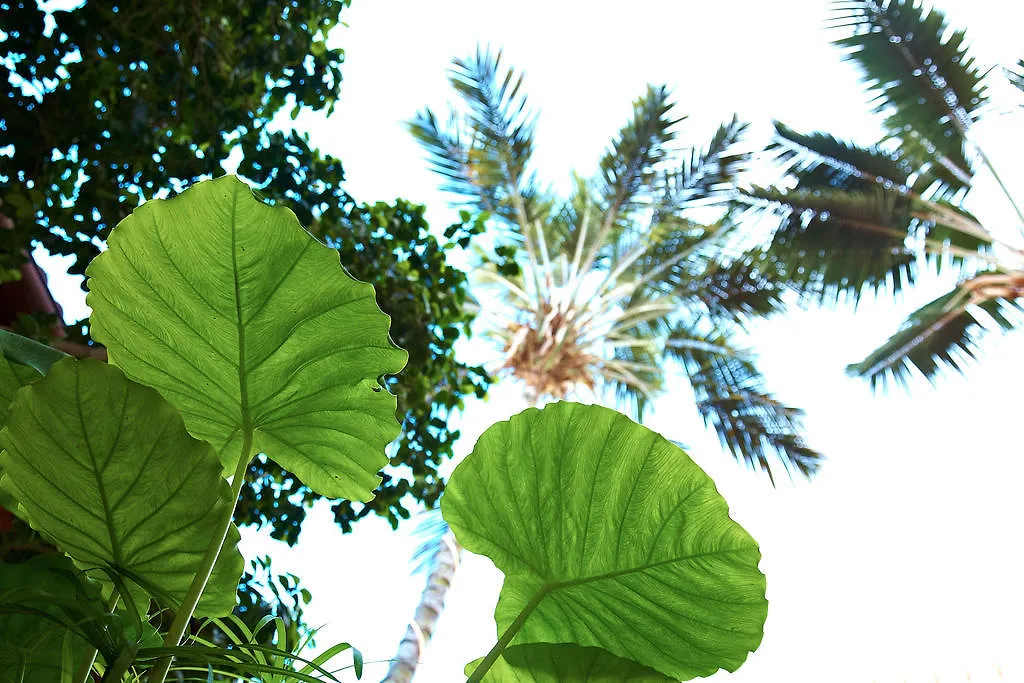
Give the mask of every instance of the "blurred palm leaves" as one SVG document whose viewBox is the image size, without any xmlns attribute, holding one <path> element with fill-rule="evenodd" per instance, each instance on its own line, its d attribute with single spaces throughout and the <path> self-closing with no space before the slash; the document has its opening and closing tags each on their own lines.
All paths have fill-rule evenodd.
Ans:
<svg viewBox="0 0 1024 683">
<path fill-rule="evenodd" d="M 800 411 L 779 402 L 766 392 L 751 353 L 738 350 L 732 340 L 750 318 L 770 315 L 780 307 L 779 271 L 761 252 L 744 250 L 732 214 L 723 207 L 749 157 L 740 144 L 747 126 L 735 118 L 722 124 L 705 144 L 679 149 L 677 116 L 667 88 L 652 85 L 633 103 L 632 114 L 605 151 L 593 176 L 575 176 L 568 197 L 541 188 L 531 170 L 535 116 L 528 106 L 521 74 L 503 64 L 501 54 L 480 49 L 471 58 L 454 61 L 449 80 L 464 106 L 443 119 L 427 108 L 409 124 L 446 191 L 456 194 L 460 203 L 490 214 L 493 254 L 482 251 L 475 291 L 481 317 L 501 351 L 501 368 L 523 382 L 531 402 L 590 393 L 612 396 L 641 420 L 651 399 L 663 391 L 671 367 L 682 368 L 695 392 L 700 413 L 733 455 L 772 477 L 779 467 L 805 475 L 814 473 L 820 458 L 800 438 Z M 711 336 L 720 341 L 714 352 L 682 343 Z"/>
<path fill-rule="evenodd" d="M 1004 75 L 1021 88 L 1024 62 L 1004 71 L 983 70 L 969 53 L 964 31 L 950 29 L 942 13 L 912 0 L 840 0 L 832 4 L 832 28 L 840 35 L 834 43 L 859 67 L 876 112 L 883 117 L 884 137 L 871 147 L 861 147 L 824 133 L 802 134 L 779 122 L 769 152 L 788 174 L 778 187 L 749 189 L 746 203 L 773 217 L 774 228 L 768 253 L 790 283 L 810 298 L 835 300 L 846 297 L 856 302 L 863 292 L 897 292 L 915 282 L 923 269 L 954 268 L 960 280 L 953 290 L 914 312 L 883 346 L 847 370 L 876 384 L 891 379 L 904 382 L 915 369 L 931 380 L 944 366 L 959 370 L 975 353 L 979 338 L 988 330 L 1014 328 L 1024 277 L 1024 254 L 1016 244 L 1017 234 L 1004 235 L 980 223 L 963 205 L 978 167 L 984 167 L 997 178 L 1024 232 L 1024 216 L 982 150 L 971 139 L 971 129 L 986 109 L 989 80 Z"/>
</svg>

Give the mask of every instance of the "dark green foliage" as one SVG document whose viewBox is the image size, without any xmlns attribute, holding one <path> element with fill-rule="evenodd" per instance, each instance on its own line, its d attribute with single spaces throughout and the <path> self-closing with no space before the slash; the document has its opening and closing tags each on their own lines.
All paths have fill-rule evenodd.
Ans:
<svg viewBox="0 0 1024 683">
<path fill-rule="evenodd" d="M 770 251 L 792 282 L 803 292 L 815 293 L 823 299 L 838 300 L 843 293 L 856 301 L 865 290 L 875 291 L 889 287 L 899 288 L 913 282 L 916 271 L 914 254 L 906 244 L 912 225 L 909 200 L 899 193 L 877 186 L 866 191 L 826 190 L 817 189 L 788 191 L 755 188 L 749 195 L 777 206 L 783 215 L 770 246 Z"/>
<path fill-rule="evenodd" d="M 238 172 L 260 186 L 268 199 L 285 201 L 304 225 L 342 251 L 342 260 L 355 276 L 375 284 L 381 305 L 392 317 L 393 338 L 422 362 L 411 364 L 398 381 L 407 432 L 392 460 L 413 470 L 389 474 L 372 504 L 357 511 L 345 502 L 335 512 L 346 531 L 355 519 L 374 511 L 397 523 L 411 500 L 433 505 L 441 489 L 435 466 L 451 453 L 452 433 L 432 420 L 461 404 L 464 393 L 482 394 L 487 383 L 481 371 L 455 362 L 452 345 L 470 319 L 459 310 L 465 294 L 465 277 L 446 263 L 444 249 L 429 235 L 420 207 L 356 204 L 341 188 L 343 173 L 340 161 L 320 154 L 301 134 L 266 131 L 273 117 L 305 107 L 329 112 L 337 100 L 344 51 L 326 48 L 323 39 L 349 1 L 235 3 L 221 0 L 199 6 L 173 3 L 142 7 L 99 2 L 52 14 L 56 29 L 48 32 L 44 13 L 32 2 L 4 3 L 4 29 L 9 35 L 0 47 L 16 64 L 3 74 L 0 148 L 13 144 L 14 159 L 4 159 L 0 195 L 17 229 L 0 231 L 0 273 L 17 266 L 30 240 L 39 240 L 51 253 L 77 255 L 71 273 L 82 272 L 109 231 L 141 197 L 151 198 L 165 188 L 180 188 L 205 176 L 218 174 L 233 148 L 243 152 Z M 304 516 L 302 504 L 315 498 L 277 465 L 254 463 L 239 509 L 239 522 L 270 524 L 276 537 L 295 542 Z M 42 86 L 41 99 L 8 82 L 8 76 Z M 59 66 L 62 58 L 77 51 L 82 60 Z M 88 341 L 88 321 L 72 332 Z"/>
<path fill-rule="evenodd" d="M 1017 261 L 1001 261 L 1004 252 L 993 247 L 1001 238 L 964 208 L 963 201 L 972 184 L 974 160 L 987 165 L 1024 226 L 1024 216 L 980 148 L 967 137 L 987 101 L 985 79 L 989 72 L 979 67 L 968 52 L 964 31 L 950 29 L 942 13 L 915 0 L 838 0 L 833 3 L 834 28 L 841 34 L 834 42 L 860 68 L 877 113 L 883 114 L 884 137 L 870 147 L 857 146 L 826 133 L 803 134 L 777 122 L 776 138 L 767 151 L 789 175 L 778 187 L 747 190 L 746 201 L 775 218 L 768 251 L 787 283 L 809 299 L 838 301 L 844 297 L 856 303 L 864 291 L 896 293 L 915 282 L 923 267 L 935 271 L 951 268 L 963 280 L 953 291 L 915 312 L 884 345 L 848 371 L 869 378 L 873 385 L 890 376 L 904 383 L 912 367 L 931 380 L 944 366 L 961 371 L 965 360 L 974 356 L 977 338 L 989 327 L 1012 328 L 1015 323 L 1006 315 L 1024 290 Z M 1019 85 L 1019 73 L 1006 69 L 1010 81 Z"/>
<path fill-rule="evenodd" d="M 303 187 L 302 199 L 312 204 L 324 198 L 321 170 L 336 164 L 317 155 L 297 133 L 268 134 L 265 127 L 278 113 L 304 107 L 330 110 L 337 100 L 343 51 L 325 47 L 324 38 L 349 0 L 235 2 L 228 0 L 201 3 L 124 3 L 90 2 L 72 11 L 55 11 L 48 20 L 34 0 L 12 0 L 3 3 L 5 40 L 0 49 L 7 62 L 0 68 L 1 146 L 14 145 L 13 158 L 3 162 L 0 195 L 15 221 L 15 232 L 2 235 L 3 268 L 20 263 L 22 247 L 37 239 L 52 253 L 78 256 L 70 271 L 79 275 L 98 252 L 97 243 L 142 197 L 151 198 L 159 190 L 221 173 L 221 164 L 236 145 L 246 154 L 243 172 L 259 182 L 272 175 L 282 194 L 293 181 Z M 327 185 L 333 199 L 345 196 L 335 186 Z M 301 170 L 291 172 L 290 156 Z"/>
<path fill-rule="evenodd" d="M 666 344 L 666 353 L 678 361 L 687 373 L 694 392 L 698 410 L 706 423 L 715 429 L 723 445 L 748 462 L 751 467 L 762 469 L 775 481 L 768 457 L 774 452 L 784 454 L 780 460 L 787 471 L 794 470 L 804 476 L 812 475 L 820 467 L 820 455 L 805 445 L 799 435 L 803 411 L 783 404 L 765 390 L 763 377 L 754 362 L 755 356 L 747 350 L 734 347 L 726 335 L 716 332 L 703 334 L 680 324 L 672 332 Z"/>
<path fill-rule="evenodd" d="M 917 0 L 844 0 L 833 4 L 833 22 L 846 34 L 836 42 L 862 70 L 865 82 L 875 97 L 875 110 L 886 116 L 886 125 L 894 136 L 908 137 L 913 147 L 923 146 L 937 163 L 934 171 L 944 185 L 963 189 L 970 183 L 972 168 L 965 146 L 966 131 L 977 117 L 977 112 L 986 101 L 983 74 L 967 51 L 964 31 L 947 32 L 947 25 L 942 12 L 927 9 Z"/>
<path fill-rule="evenodd" d="M 968 307 L 969 293 L 959 287 L 913 312 L 894 335 L 865 359 L 848 367 L 848 372 L 853 375 L 867 377 L 873 386 L 882 385 L 890 379 L 905 384 L 912 366 L 927 378 L 934 378 L 943 365 L 962 372 L 965 361 L 976 358 L 978 340 L 986 331 L 986 317 L 1002 329 L 1008 330 L 1016 326 L 1009 314 L 1020 309 L 1016 302 L 1000 298 L 985 300 L 974 308 Z"/>
</svg>

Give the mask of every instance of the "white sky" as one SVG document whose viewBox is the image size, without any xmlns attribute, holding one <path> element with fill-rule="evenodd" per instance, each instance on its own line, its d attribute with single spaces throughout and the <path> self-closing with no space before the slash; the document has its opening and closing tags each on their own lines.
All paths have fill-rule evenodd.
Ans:
<svg viewBox="0 0 1024 683">
<path fill-rule="evenodd" d="M 943 283 L 933 278 L 897 301 L 864 302 L 859 310 L 797 312 L 757 327 L 752 338 L 771 388 L 783 400 L 807 409 L 807 439 L 829 459 L 813 483 L 783 484 L 777 489 L 733 463 L 696 416 L 684 380 L 660 402 L 648 426 L 689 445 L 691 454 L 716 480 L 737 519 L 761 542 L 771 602 L 764 643 L 737 674 L 716 674 L 714 681 L 779 683 L 1024 680 L 1024 588 L 1020 579 L 1024 498 L 1018 493 L 1024 474 L 1016 422 L 1021 419 L 1019 389 L 1024 383 L 1020 334 L 993 338 L 966 378 L 950 376 L 934 389 L 920 381 L 911 391 L 873 397 L 865 382 L 844 377 L 844 364 L 860 359 L 894 331 L 905 314 L 942 292 Z M 647 82 L 668 83 L 699 142 L 710 128 L 736 111 L 764 131 L 770 119 L 868 141 L 876 130 L 855 77 L 822 33 L 823 3 L 806 0 L 772 3 L 744 0 L 696 3 L 683 0 L 581 1 L 355 0 L 339 42 L 348 50 L 342 103 L 330 121 L 304 114 L 298 122 L 321 148 L 344 160 L 350 193 L 365 202 L 403 197 L 427 204 L 432 222 L 445 225 L 452 215 L 403 123 L 426 103 L 441 110 L 451 95 L 444 76 L 451 57 L 468 55 L 478 42 L 504 47 L 508 62 L 525 71 L 532 105 L 541 109 L 535 164 L 544 180 L 561 186 L 572 168 L 588 174 Z M 423 577 L 409 577 L 412 523 L 394 535 L 380 519 L 363 520 L 348 537 L 333 527 L 327 505 L 312 511 L 298 548 L 288 549 L 251 532 L 244 534 L 247 553 L 273 549 L 276 566 L 298 573 L 315 596 L 309 619 L 325 627 L 318 642 L 350 641 L 372 661 L 392 656 L 417 601 Z M 459 680 L 464 663 L 486 652 L 496 637 L 492 615 L 501 576 L 484 558 L 466 557 L 417 682 L 442 683 Z M 1020 58 L 1024 4 L 994 0 L 945 0 L 941 4 L 955 23 L 969 27 L 983 62 Z M 1024 196 L 1020 119 L 1000 114 L 975 131 L 1018 196 Z M 517 387 L 505 383 L 486 404 L 472 403 L 462 421 L 465 453 L 483 428 L 522 409 Z M 1004 223 L 1009 219 L 1002 198 L 981 178 L 974 209 L 984 219 Z M 363 680 L 380 680 L 386 665 L 370 665 Z M 60 297 L 73 310 L 75 295 L 67 289 Z"/>
</svg>

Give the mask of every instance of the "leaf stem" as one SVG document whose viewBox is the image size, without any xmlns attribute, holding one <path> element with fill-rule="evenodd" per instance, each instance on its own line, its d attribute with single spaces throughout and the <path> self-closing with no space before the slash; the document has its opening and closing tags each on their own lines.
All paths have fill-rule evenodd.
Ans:
<svg viewBox="0 0 1024 683">
<path fill-rule="evenodd" d="M 225 506 L 220 532 L 211 540 L 199 568 L 163 641 L 163 647 L 167 648 L 176 647 L 180 644 L 192 616 L 205 589 L 224 544 L 231 526 L 236 505 L 250 463 L 253 435 L 251 429 L 245 429 L 241 453 L 232 479 L 230 504 Z M 148 683 L 163 683 L 168 673 L 173 657 L 167 656 L 158 661 L 149 674 Z"/>
<path fill-rule="evenodd" d="M 1012 194 L 996 170 L 990 159 L 980 146 L 976 144 L 974 146 L 983 162 L 999 186 L 1017 215 L 1018 221 L 1018 227 L 1024 235 L 1024 212 L 1015 200 Z"/>
<path fill-rule="evenodd" d="M 502 654 L 508 645 L 521 629 L 532 612 L 553 588 L 552 584 L 545 584 L 534 596 L 511 624 L 502 634 L 495 645 L 488 653 L 483 660 L 474 670 L 466 683 L 479 683 L 487 672 Z"/>
<path fill-rule="evenodd" d="M 77 683 L 89 683 L 92 669 L 96 659 L 98 651 L 95 646 L 89 646 L 85 653 L 85 657 L 75 674 L 73 680 Z M 106 604 L 106 609 L 107 613 L 111 613 L 115 610 L 120 598 L 118 590 L 114 587 Z"/>
</svg>

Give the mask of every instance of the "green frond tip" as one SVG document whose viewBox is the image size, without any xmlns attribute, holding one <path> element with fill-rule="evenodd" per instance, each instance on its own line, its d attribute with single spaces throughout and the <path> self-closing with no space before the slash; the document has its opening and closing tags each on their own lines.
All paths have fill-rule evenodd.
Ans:
<svg viewBox="0 0 1024 683">
<path fill-rule="evenodd" d="M 777 262 L 790 283 L 803 294 L 819 300 L 837 300 L 845 295 L 856 302 L 864 291 L 899 290 L 914 281 L 917 268 L 914 254 L 906 242 L 915 225 L 911 200 L 898 192 L 877 186 L 866 191 L 851 192 L 840 190 L 787 190 L 754 188 L 747 193 L 748 200 L 766 207 L 780 217 L 768 252 Z"/>
<path fill-rule="evenodd" d="M 801 133 L 780 122 L 775 121 L 775 138 L 768 148 L 778 162 L 794 175 L 801 189 L 832 189 L 865 190 L 876 185 L 889 189 L 895 189 L 905 193 L 910 189 L 906 185 L 915 167 L 905 159 L 875 147 L 860 147 L 823 132 Z"/>
<path fill-rule="evenodd" d="M 501 53 L 478 47 L 474 54 L 465 59 L 453 59 L 448 79 L 465 106 L 465 112 L 452 112 L 447 123 L 443 125 L 430 109 L 418 113 L 407 125 L 426 153 L 432 170 L 444 179 L 442 189 L 459 197 L 457 204 L 466 204 L 504 219 L 516 226 L 533 217 L 531 205 L 533 179 L 528 169 L 533 150 L 533 139 L 536 116 L 528 107 L 523 87 L 523 75 L 503 65 Z"/>
<path fill-rule="evenodd" d="M 720 125 L 706 146 L 697 146 L 691 149 L 689 156 L 684 157 L 680 166 L 667 172 L 665 179 L 666 191 L 674 207 L 683 208 L 693 202 L 706 203 L 720 201 L 733 190 L 738 174 L 745 170 L 751 156 L 749 152 L 738 147 L 749 125 L 734 115 L 730 120 Z"/>
<path fill-rule="evenodd" d="M 835 41 L 860 68 L 869 90 L 876 96 L 875 110 L 886 116 L 886 127 L 897 137 L 915 136 L 923 140 L 936 156 L 941 156 L 950 171 L 961 175 L 960 181 L 970 182 L 971 166 L 964 149 L 964 137 L 986 99 L 982 73 L 967 50 L 964 31 L 949 31 L 945 16 L 939 10 L 926 8 L 917 0 L 839 0 L 833 3 L 833 24 L 842 35 Z"/>
<path fill-rule="evenodd" d="M 680 324 L 672 333 L 666 345 L 666 353 L 680 363 L 688 375 L 697 403 L 698 410 L 706 424 L 714 428 L 724 446 L 736 457 L 753 469 L 766 472 L 774 484 L 778 465 L 791 476 L 793 472 L 809 478 L 819 469 L 822 455 L 806 445 L 802 436 L 802 411 L 784 404 L 765 391 L 763 378 L 749 351 L 735 348 L 728 337 L 720 332 L 703 334 Z"/>
<path fill-rule="evenodd" d="M 674 138 L 673 128 L 682 118 L 671 118 L 672 104 L 668 87 L 648 85 L 645 93 L 634 102 L 632 118 L 622 129 L 599 163 L 602 196 L 607 210 L 614 214 L 620 212 L 633 203 L 653 171 L 654 166 L 664 158 L 666 144 Z"/>
<path fill-rule="evenodd" d="M 1003 274 L 989 274 L 975 277 L 912 313 L 897 332 L 861 362 L 847 366 L 850 375 L 869 378 L 873 388 L 883 387 L 890 379 L 906 385 L 914 369 L 931 382 L 945 367 L 962 373 L 966 362 L 975 358 L 979 339 L 992 327 L 1008 330 L 1016 327 L 1015 313 L 1021 309 L 1014 299 L 1016 286 Z"/>
</svg>

